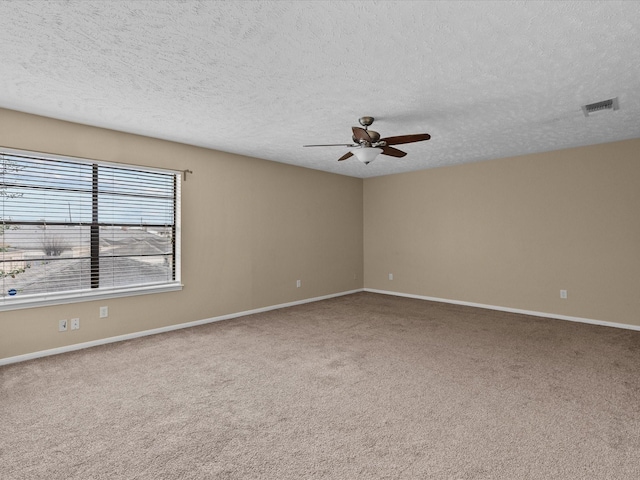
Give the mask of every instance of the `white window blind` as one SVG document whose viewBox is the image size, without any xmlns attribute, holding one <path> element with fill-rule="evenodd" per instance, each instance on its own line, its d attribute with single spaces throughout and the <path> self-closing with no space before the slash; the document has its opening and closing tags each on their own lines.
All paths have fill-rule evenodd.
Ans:
<svg viewBox="0 0 640 480">
<path fill-rule="evenodd" d="M 179 172 L 158 170 L 79 159 L 0 149 L 0 308 L 7 308 L 92 299 L 102 295 L 135 294 L 179 287 Z"/>
</svg>

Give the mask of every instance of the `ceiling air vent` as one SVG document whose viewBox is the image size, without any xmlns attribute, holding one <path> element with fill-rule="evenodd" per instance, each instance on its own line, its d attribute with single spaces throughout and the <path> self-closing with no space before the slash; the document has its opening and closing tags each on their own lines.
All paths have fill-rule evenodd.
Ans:
<svg viewBox="0 0 640 480">
<path fill-rule="evenodd" d="M 610 110 L 618 110 L 619 106 L 617 97 L 614 98 L 590 104 L 585 105 L 581 107 L 584 115 L 588 117 L 589 115 L 594 113 L 599 112 Z"/>
</svg>

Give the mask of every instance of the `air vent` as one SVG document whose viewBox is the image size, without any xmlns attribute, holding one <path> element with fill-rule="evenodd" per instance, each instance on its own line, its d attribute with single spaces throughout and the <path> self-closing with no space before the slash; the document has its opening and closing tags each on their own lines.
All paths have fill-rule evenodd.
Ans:
<svg viewBox="0 0 640 480">
<path fill-rule="evenodd" d="M 599 112 L 610 110 L 618 110 L 619 106 L 617 97 L 614 98 L 582 106 L 582 109 L 585 116 L 588 116 L 594 113 Z"/>
</svg>

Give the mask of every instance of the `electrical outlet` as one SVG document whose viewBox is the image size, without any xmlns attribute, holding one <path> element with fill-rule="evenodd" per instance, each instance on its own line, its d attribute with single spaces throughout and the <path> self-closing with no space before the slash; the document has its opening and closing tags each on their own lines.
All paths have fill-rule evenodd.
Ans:
<svg viewBox="0 0 640 480">
<path fill-rule="evenodd" d="M 560 298 L 563 299 L 567 299 L 567 290 L 560 290 Z"/>
<path fill-rule="evenodd" d="M 78 318 L 74 318 L 72 319 L 71 320 L 71 330 L 76 330 L 80 328 L 80 319 Z"/>
<path fill-rule="evenodd" d="M 101 306 L 99 310 L 99 317 L 102 318 L 107 318 L 108 316 L 108 306 Z"/>
<path fill-rule="evenodd" d="M 300 288 L 301 286 L 301 280 L 297 280 L 296 285 L 297 288 Z"/>
<path fill-rule="evenodd" d="M 62 332 L 67 331 L 67 320 L 65 319 L 63 320 L 59 320 L 59 332 Z"/>
<path fill-rule="evenodd" d="M 389 277 L 388 275 L 389 280 L 393 280 L 393 274 L 391 273 L 389 273 Z"/>
</svg>

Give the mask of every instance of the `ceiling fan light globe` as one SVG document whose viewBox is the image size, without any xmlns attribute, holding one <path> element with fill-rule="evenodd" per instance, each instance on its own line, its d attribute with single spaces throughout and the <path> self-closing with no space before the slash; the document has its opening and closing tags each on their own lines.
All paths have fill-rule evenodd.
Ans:
<svg viewBox="0 0 640 480">
<path fill-rule="evenodd" d="M 370 163 L 382 152 L 382 148 L 372 147 L 359 147 L 351 150 L 351 153 L 360 161 L 366 165 Z"/>
</svg>

